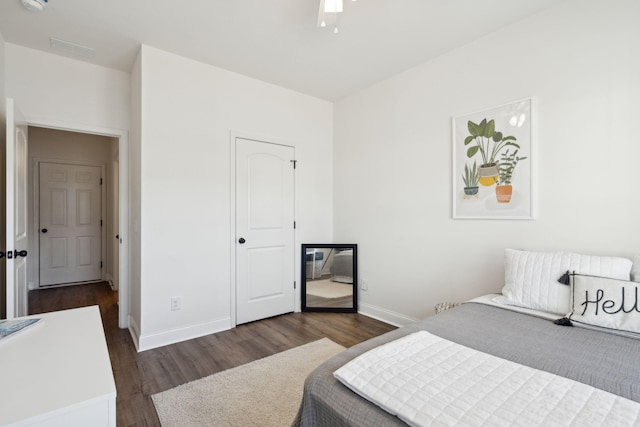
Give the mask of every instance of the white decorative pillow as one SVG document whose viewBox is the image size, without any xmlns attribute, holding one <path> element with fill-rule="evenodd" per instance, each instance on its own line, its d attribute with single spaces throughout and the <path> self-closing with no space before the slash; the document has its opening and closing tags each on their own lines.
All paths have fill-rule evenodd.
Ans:
<svg viewBox="0 0 640 427">
<path fill-rule="evenodd" d="M 511 249 L 506 249 L 504 262 L 505 270 L 505 285 L 502 291 L 504 297 L 501 302 L 514 305 L 561 315 L 564 315 L 570 311 L 570 287 L 559 283 L 558 279 L 567 271 L 625 280 L 629 280 L 632 263 L 628 258 L 594 256 L 563 252 L 547 253 L 523 251 Z"/>
<path fill-rule="evenodd" d="M 572 297 L 572 310 L 567 316 L 571 321 L 601 327 L 629 332 L 640 333 L 640 302 L 639 283 L 614 279 L 577 274 L 573 274 L 571 283 Z"/>
<path fill-rule="evenodd" d="M 633 259 L 633 265 L 631 271 L 631 280 L 636 282 L 640 282 L 640 256 L 635 256 Z"/>
</svg>

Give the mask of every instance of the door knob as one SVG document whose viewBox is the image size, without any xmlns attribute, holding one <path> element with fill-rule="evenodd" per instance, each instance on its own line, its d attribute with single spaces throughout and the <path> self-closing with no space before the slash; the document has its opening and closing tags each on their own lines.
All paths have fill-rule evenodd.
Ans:
<svg viewBox="0 0 640 427">
<path fill-rule="evenodd" d="M 44 228 L 40 231 L 43 233 L 47 233 L 48 231 L 48 229 Z"/>
<path fill-rule="evenodd" d="M 244 244 L 246 241 L 245 239 L 241 237 L 238 241 L 240 244 Z"/>
<path fill-rule="evenodd" d="M 15 250 L 14 252 L 15 258 L 22 257 L 26 257 L 27 255 L 27 250 L 23 250 L 19 251 L 20 250 Z"/>
</svg>

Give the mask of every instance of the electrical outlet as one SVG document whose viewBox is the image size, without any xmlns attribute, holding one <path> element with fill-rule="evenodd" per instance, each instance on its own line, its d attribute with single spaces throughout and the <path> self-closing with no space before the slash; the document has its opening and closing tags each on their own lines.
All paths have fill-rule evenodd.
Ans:
<svg viewBox="0 0 640 427">
<path fill-rule="evenodd" d="M 361 290 L 366 291 L 368 290 L 368 280 L 363 278 L 361 280 Z"/>
<path fill-rule="evenodd" d="M 172 297 L 171 300 L 171 311 L 177 311 L 181 309 L 181 298 L 179 297 Z"/>
</svg>

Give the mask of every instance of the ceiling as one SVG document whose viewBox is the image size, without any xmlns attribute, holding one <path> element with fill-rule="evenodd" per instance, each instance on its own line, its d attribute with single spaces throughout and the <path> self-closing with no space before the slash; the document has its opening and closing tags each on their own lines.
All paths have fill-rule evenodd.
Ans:
<svg viewBox="0 0 640 427">
<path fill-rule="evenodd" d="M 92 59 L 80 59 L 99 65 L 126 71 L 130 70 L 140 45 L 144 44 L 317 97 L 333 101 L 353 93 L 376 82 L 410 68 L 557 3 L 563 0 L 373 0 L 345 1 L 344 12 L 339 17 L 339 33 L 334 35 L 330 28 L 317 28 L 318 0 L 50 0 L 46 9 L 40 13 L 27 11 L 18 0 L 0 0 L 0 32 L 8 42 L 52 53 L 60 53 L 50 48 L 49 38 L 53 37 L 93 48 L 95 52 Z"/>
</svg>

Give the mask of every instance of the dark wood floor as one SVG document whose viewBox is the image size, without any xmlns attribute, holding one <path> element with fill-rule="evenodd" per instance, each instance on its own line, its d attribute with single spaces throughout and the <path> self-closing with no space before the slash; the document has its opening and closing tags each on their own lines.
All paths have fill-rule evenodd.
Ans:
<svg viewBox="0 0 640 427">
<path fill-rule="evenodd" d="M 337 298 L 325 298 L 309 294 L 307 294 L 306 301 L 306 306 L 312 308 L 353 308 L 353 296 L 349 296 Z"/>
<path fill-rule="evenodd" d="M 394 329 L 394 327 L 359 314 L 317 313 L 292 313 L 239 326 L 231 330 L 148 351 L 136 353 L 129 331 L 118 329 L 118 316 L 117 293 L 112 291 L 106 283 L 92 284 L 31 291 L 29 295 L 30 314 L 34 314 L 99 304 L 117 389 L 117 426 L 156 426 L 160 425 L 150 396 L 173 387 L 307 343 L 326 337 L 346 347 L 352 346 L 360 342 Z"/>
</svg>

